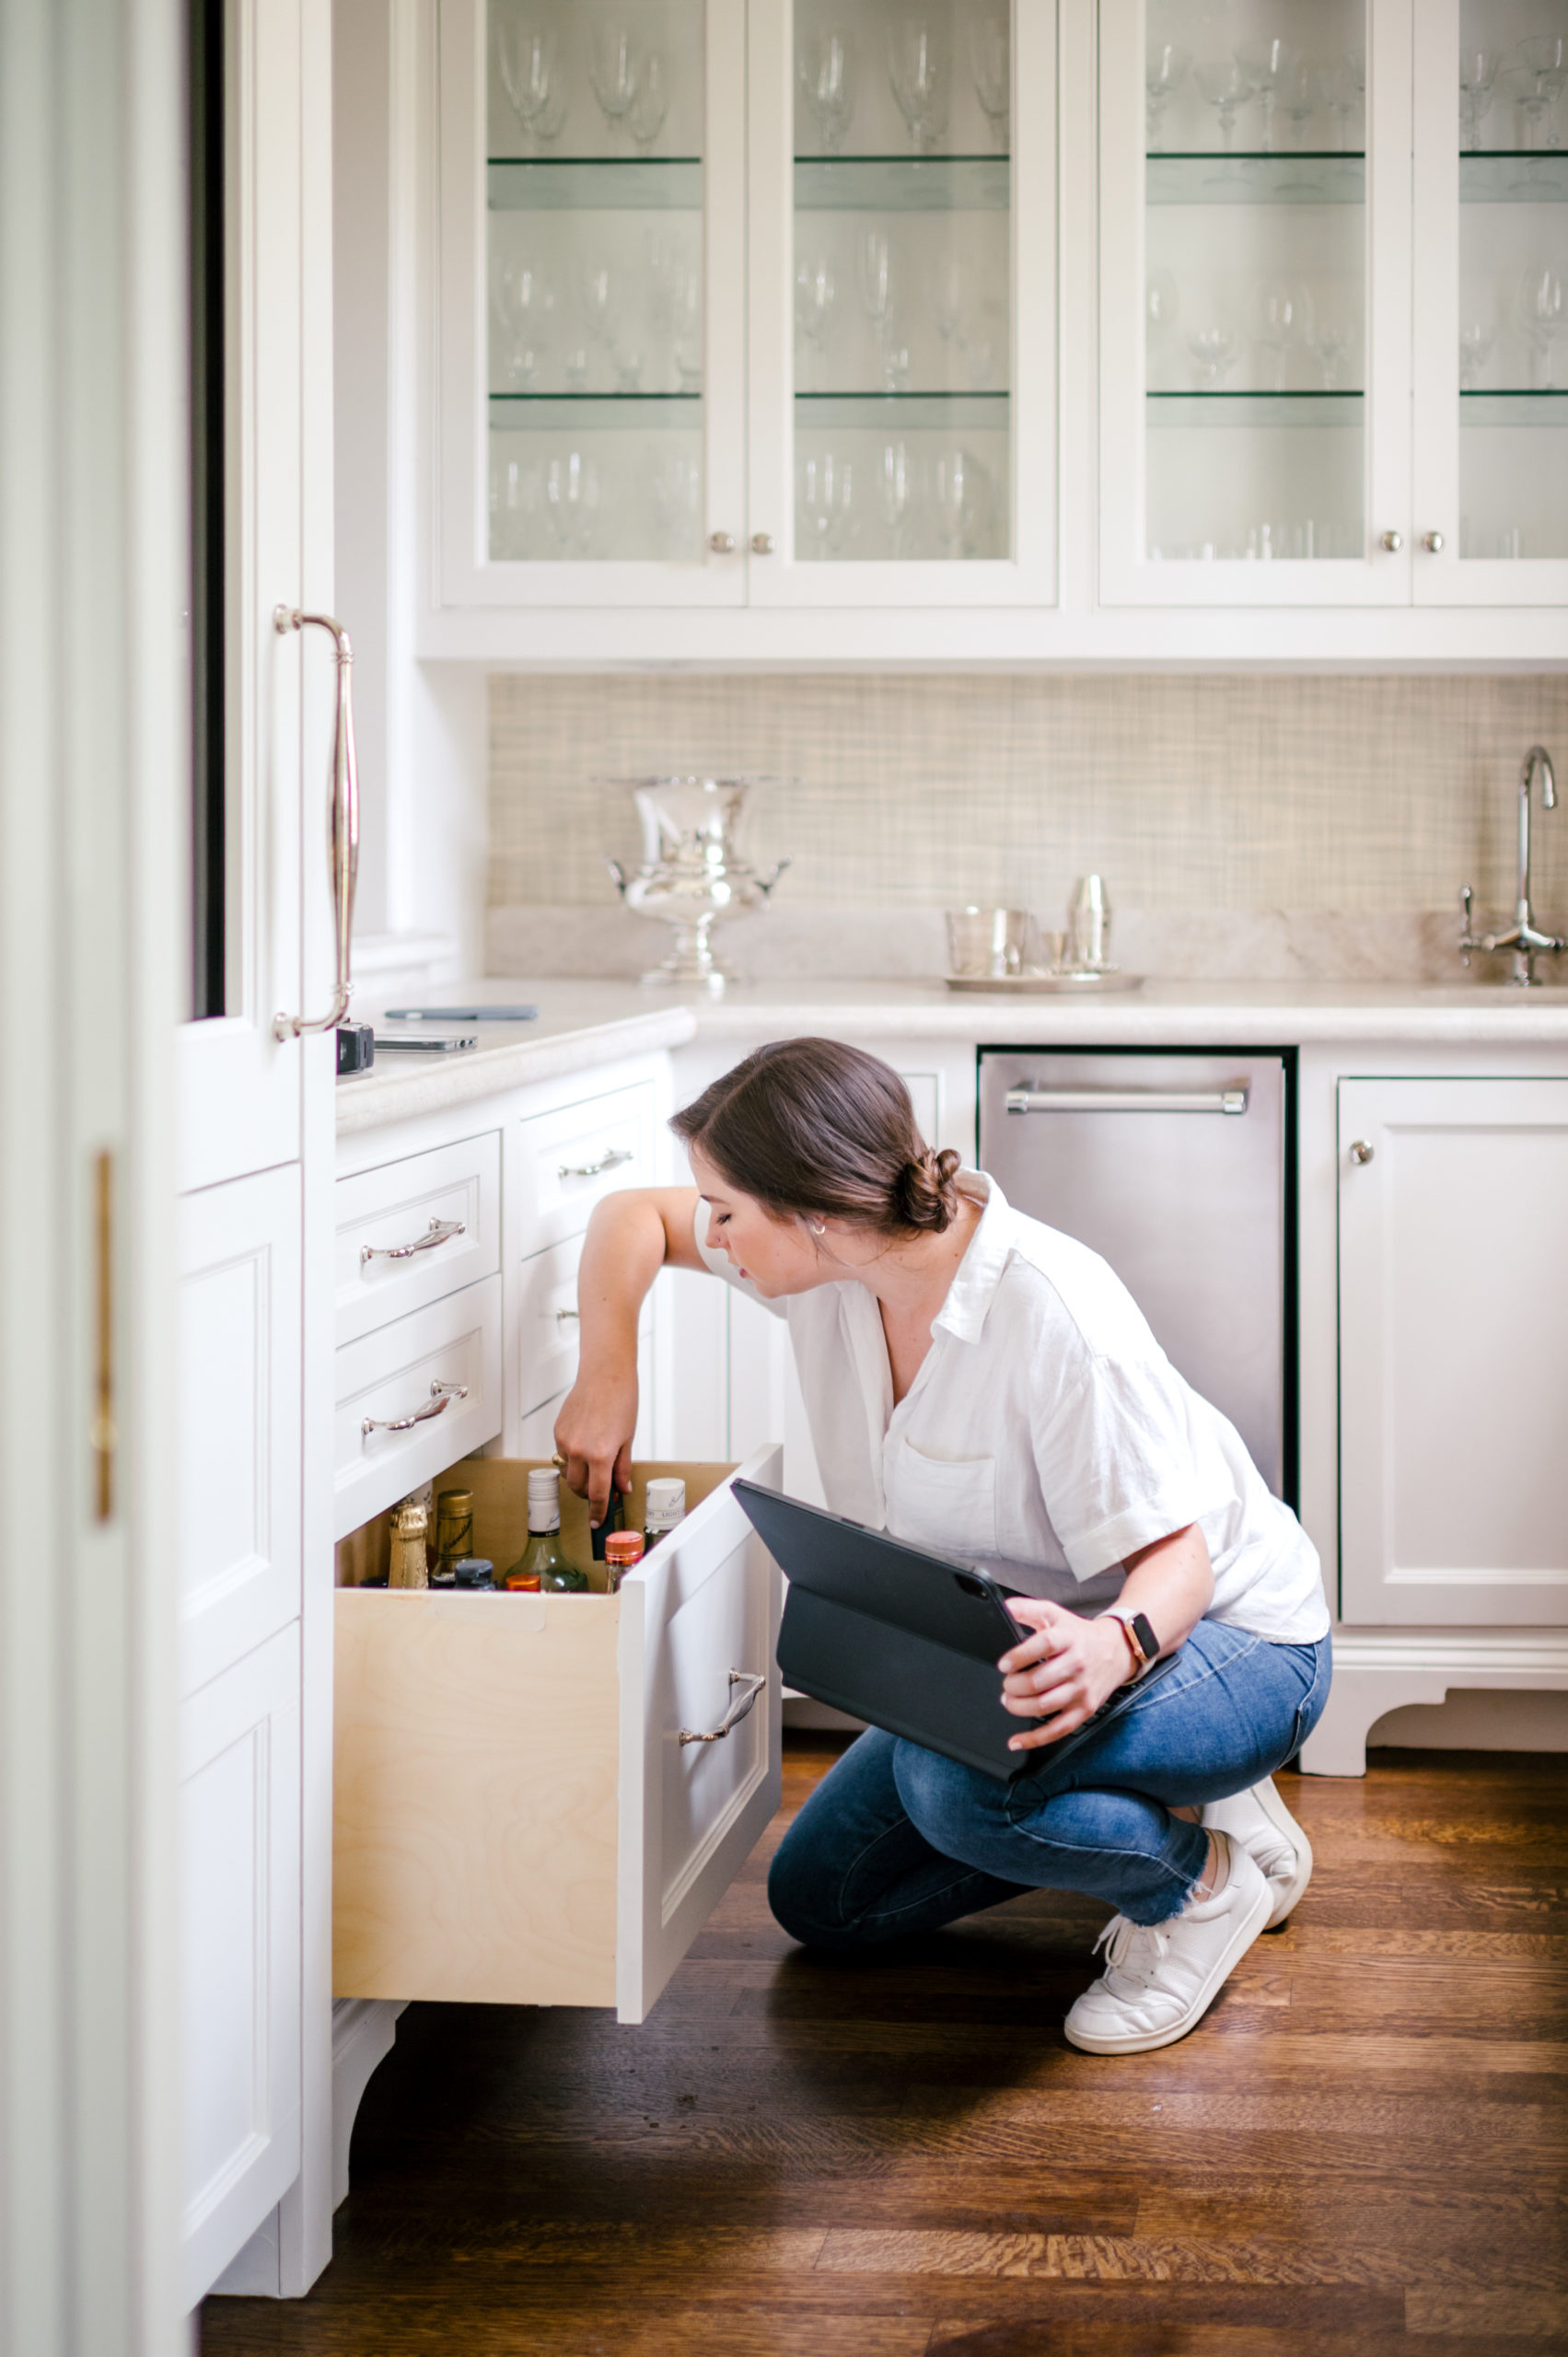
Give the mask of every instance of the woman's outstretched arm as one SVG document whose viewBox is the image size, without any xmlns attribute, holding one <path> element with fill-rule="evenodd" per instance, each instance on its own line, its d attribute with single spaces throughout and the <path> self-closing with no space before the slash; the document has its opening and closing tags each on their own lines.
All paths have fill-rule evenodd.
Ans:
<svg viewBox="0 0 1568 2357">
<path fill-rule="evenodd" d="M 557 1450 L 565 1457 L 568 1486 L 587 1499 L 595 1524 L 604 1518 L 612 1484 L 624 1492 L 631 1484 L 631 1443 L 638 1413 L 637 1329 L 642 1305 L 659 1269 L 668 1265 L 700 1271 L 704 1266 L 693 1238 L 698 1190 L 689 1188 L 621 1190 L 605 1198 L 593 1212 L 585 1240 L 578 1273 L 579 1360 L 578 1376 L 553 1428 Z"/>
</svg>

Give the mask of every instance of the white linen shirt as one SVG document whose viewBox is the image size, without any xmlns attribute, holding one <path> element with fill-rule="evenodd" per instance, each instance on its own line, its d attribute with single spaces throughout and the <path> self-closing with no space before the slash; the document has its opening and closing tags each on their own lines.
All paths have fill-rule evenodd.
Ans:
<svg viewBox="0 0 1568 2357">
<path fill-rule="evenodd" d="M 1167 1360 L 1129 1292 L 1100 1257 L 1071 1237 L 1011 1209 L 993 1178 L 966 1170 L 958 1184 L 984 1208 L 932 1330 L 931 1347 L 903 1400 L 896 1405 L 877 1301 L 857 1280 L 833 1283 L 762 1305 L 787 1320 L 829 1509 L 915 1544 L 975 1561 L 1013 1588 L 1086 1609 L 1102 1608 L 1121 1590 L 1125 1556 L 1195 1522 L 1204 1531 L 1215 1589 L 1207 1617 L 1281 1643 L 1313 1643 L 1330 1630 L 1318 1555 L 1291 1510 L 1269 1492 L 1230 1422 L 1190 1387 Z M 756 1300 L 763 1298 L 707 1238 L 707 1206 L 698 1202 L 694 1237 L 706 1266 Z"/>
</svg>

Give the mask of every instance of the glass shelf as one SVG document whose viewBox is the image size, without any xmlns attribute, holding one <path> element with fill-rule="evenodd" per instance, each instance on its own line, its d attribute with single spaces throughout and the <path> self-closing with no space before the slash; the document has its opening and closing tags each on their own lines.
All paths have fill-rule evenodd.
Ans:
<svg viewBox="0 0 1568 2357">
<path fill-rule="evenodd" d="M 694 430 L 701 424 L 702 393 L 557 392 L 553 393 L 492 393 L 488 398 L 492 432 L 577 431 L 597 429 Z"/>
<path fill-rule="evenodd" d="M 487 199 L 490 211 L 700 211 L 703 201 L 701 159 L 637 157 L 531 160 L 490 159 L 487 169 Z"/>
<path fill-rule="evenodd" d="M 981 393 L 965 392 L 855 393 L 855 392 L 796 393 L 795 397 L 801 424 L 826 430 L 896 424 L 899 431 L 1005 431 L 1008 424 L 1008 392 Z"/>
<path fill-rule="evenodd" d="M 1010 203 L 1010 161 L 1006 157 L 885 157 L 816 158 L 797 157 L 795 162 L 795 203 L 796 211 L 947 212 L 1006 211 Z"/>
<path fill-rule="evenodd" d="M 1462 203 L 1568 203 L 1568 152 L 1516 151 L 1460 152 L 1460 200 Z"/>
<path fill-rule="evenodd" d="M 1146 157 L 1145 198 L 1149 205 L 1240 204 L 1248 205 L 1363 204 L 1365 198 L 1365 159 L 1360 153 L 1225 154 L 1219 151 L 1152 154 Z"/>
<path fill-rule="evenodd" d="M 1568 425 L 1568 389 L 1502 389 L 1461 390 L 1460 423 L 1465 429 L 1493 427 L 1519 428 L 1542 427 L 1560 430 Z"/>
<path fill-rule="evenodd" d="M 1149 413 L 1150 428 L 1202 426 L 1227 430 L 1260 428 L 1362 428 L 1365 394 L 1361 391 L 1147 391 L 1146 401 L 1157 405 Z"/>
</svg>

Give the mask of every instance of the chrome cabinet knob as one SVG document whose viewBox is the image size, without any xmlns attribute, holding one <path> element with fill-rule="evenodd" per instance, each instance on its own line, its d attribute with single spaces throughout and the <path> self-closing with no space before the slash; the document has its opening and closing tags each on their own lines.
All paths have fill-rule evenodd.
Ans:
<svg viewBox="0 0 1568 2357">
<path fill-rule="evenodd" d="M 1396 530 L 1387 530 L 1380 535 L 1378 544 L 1383 551 L 1389 553 L 1397 553 L 1402 549 L 1403 543 L 1402 535 Z"/>
<path fill-rule="evenodd" d="M 714 531 L 710 535 L 709 547 L 714 553 L 724 555 L 731 554 L 735 552 L 736 542 L 733 535 L 724 531 Z"/>
<path fill-rule="evenodd" d="M 1428 552 L 1435 554 L 1441 552 L 1445 545 L 1445 535 L 1440 531 L 1429 531 L 1423 536 L 1423 546 Z"/>
<path fill-rule="evenodd" d="M 752 552 L 759 556 L 768 556 L 773 552 L 774 545 L 772 535 L 761 531 L 752 535 L 749 545 Z"/>
<path fill-rule="evenodd" d="M 1374 1159 L 1375 1150 L 1371 1143 L 1363 1138 L 1352 1142 L 1349 1150 L 1350 1159 L 1355 1166 L 1364 1167 Z"/>
</svg>

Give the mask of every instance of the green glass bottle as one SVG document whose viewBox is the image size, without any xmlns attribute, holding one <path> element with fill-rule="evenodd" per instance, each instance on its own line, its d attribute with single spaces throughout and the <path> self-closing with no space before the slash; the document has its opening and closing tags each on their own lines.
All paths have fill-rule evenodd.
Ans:
<svg viewBox="0 0 1568 2357">
<path fill-rule="evenodd" d="M 540 1593 L 585 1593 L 588 1586 L 587 1575 L 566 1557 L 560 1538 L 559 1472 L 550 1468 L 528 1472 L 528 1540 L 522 1555 L 505 1575 L 507 1587 L 516 1580 L 521 1587 L 531 1588 L 536 1583 Z"/>
</svg>

